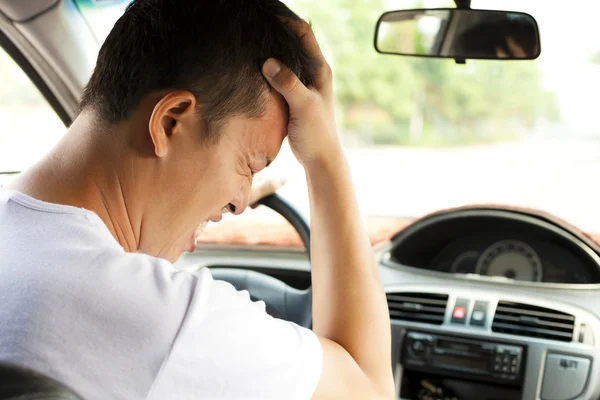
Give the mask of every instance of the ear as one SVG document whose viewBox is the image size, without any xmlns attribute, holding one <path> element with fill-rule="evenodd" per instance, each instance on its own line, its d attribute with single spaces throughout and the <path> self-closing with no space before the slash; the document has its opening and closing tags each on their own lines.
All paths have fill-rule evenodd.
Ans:
<svg viewBox="0 0 600 400">
<path fill-rule="evenodd" d="M 167 155 L 171 136 L 177 131 L 182 120 L 192 115 L 195 115 L 196 105 L 196 100 L 194 95 L 188 91 L 175 91 L 167 94 L 158 101 L 153 110 L 149 122 L 149 132 L 152 139 L 157 157 L 163 157 Z"/>
</svg>

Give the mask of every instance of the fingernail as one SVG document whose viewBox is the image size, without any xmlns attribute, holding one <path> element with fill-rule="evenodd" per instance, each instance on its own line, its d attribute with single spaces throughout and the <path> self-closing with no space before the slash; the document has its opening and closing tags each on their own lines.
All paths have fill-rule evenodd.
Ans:
<svg viewBox="0 0 600 400">
<path fill-rule="evenodd" d="M 280 63 L 276 60 L 272 58 L 270 58 L 264 63 L 263 68 L 263 73 L 269 77 L 273 78 L 278 74 L 281 69 L 281 67 Z"/>
</svg>

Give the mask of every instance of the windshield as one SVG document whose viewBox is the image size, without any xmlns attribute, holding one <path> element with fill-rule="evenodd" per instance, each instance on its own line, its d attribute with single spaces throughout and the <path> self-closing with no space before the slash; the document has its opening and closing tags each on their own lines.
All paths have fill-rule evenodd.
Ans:
<svg viewBox="0 0 600 400">
<path fill-rule="evenodd" d="M 368 0 L 287 0 L 287 4 L 301 16 L 311 21 L 322 48 L 333 69 L 339 131 L 347 150 L 361 207 L 368 220 L 409 220 L 440 209 L 473 204 L 486 204 L 524 206 L 550 212 L 590 232 L 600 233 L 600 213 L 595 210 L 600 201 L 600 191 L 595 188 L 595 178 L 600 172 L 600 125 L 596 120 L 597 97 L 600 92 L 600 48 L 596 18 L 600 4 L 593 0 L 578 2 L 576 9 L 570 10 L 563 2 L 500 0 L 472 1 L 472 8 L 501 9 L 527 12 L 535 17 L 539 25 L 542 49 L 539 59 L 532 61 L 468 61 L 464 66 L 449 60 L 415 58 L 377 54 L 373 47 L 374 28 L 378 17 L 386 10 L 425 7 L 454 7 L 451 1 Z M 268 173 L 286 176 L 288 184 L 279 191 L 308 216 L 308 199 L 304 174 L 286 146 Z M 78 0 L 78 6 L 101 41 L 127 2 Z M 249 227 L 253 219 L 264 221 L 266 214 L 259 209 L 234 218 Z"/>
<path fill-rule="evenodd" d="M 600 232 L 600 214 L 596 208 L 600 201 L 600 192 L 595 188 L 594 179 L 600 171 L 600 126 L 595 117 L 600 86 L 600 45 L 597 41 L 597 15 L 600 5 L 592 0 L 581 3 L 570 13 L 560 1 L 472 1 L 472 8 L 503 9 L 528 12 L 538 20 L 542 47 L 541 57 L 534 61 L 468 61 L 464 66 L 450 60 L 414 58 L 376 54 L 372 45 L 374 24 L 382 10 L 422 7 L 453 7 L 453 1 L 336 1 L 292 0 L 287 4 L 311 20 L 334 72 L 339 129 L 347 146 L 362 210 L 367 215 L 415 217 L 444 208 L 483 203 L 516 205 L 541 209 L 568 220 L 591 232 Z"/>
<path fill-rule="evenodd" d="M 594 1 L 585 2 L 571 16 L 560 2 L 514 1 L 472 1 L 472 8 L 505 9 L 528 12 L 538 20 L 543 52 L 536 61 L 467 61 L 466 65 L 457 64 L 452 60 L 428 59 L 376 54 L 372 45 L 374 24 L 382 9 L 454 6 L 452 1 L 337 1 L 289 0 L 290 6 L 311 20 L 334 71 L 339 128 L 346 143 L 363 212 L 368 215 L 415 217 L 444 208 L 482 203 L 518 205 L 540 209 L 564 218 L 589 231 L 600 232 L 600 214 L 596 210 L 600 195 L 593 182 L 600 171 L 600 126 L 596 120 L 596 99 L 600 89 L 600 46 L 597 42 L 595 10 L 600 10 L 600 6 Z"/>
</svg>

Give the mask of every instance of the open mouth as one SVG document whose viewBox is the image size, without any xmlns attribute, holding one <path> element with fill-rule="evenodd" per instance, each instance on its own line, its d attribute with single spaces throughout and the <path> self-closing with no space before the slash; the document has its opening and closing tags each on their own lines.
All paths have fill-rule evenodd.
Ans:
<svg viewBox="0 0 600 400">
<path fill-rule="evenodd" d="M 205 221 L 197 227 L 192 234 L 190 238 L 190 242 L 186 251 L 192 252 L 195 250 L 198 237 L 203 233 L 209 222 L 210 221 Z"/>
</svg>

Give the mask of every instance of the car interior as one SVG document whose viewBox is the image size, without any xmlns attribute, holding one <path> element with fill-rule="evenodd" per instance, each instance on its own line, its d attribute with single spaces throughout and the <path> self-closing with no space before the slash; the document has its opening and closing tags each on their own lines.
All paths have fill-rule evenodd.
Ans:
<svg viewBox="0 0 600 400">
<path fill-rule="evenodd" d="M 388 236 L 373 245 L 388 300 L 392 337 L 392 362 L 397 399 L 559 400 L 600 398 L 600 240 L 553 213 L 525 206 L 503 205 L 501 201 L 439 208 L 394 224 Z M 487 63 L 531 63 L 544 53 L 545 36 L 533 13 L 476 9 L 467 1 L 455 1 L 442 8 L 409 7 L 377 8 L 379 19 L 369 20 L 371 48 L 358 51 L 377 51 L 377 57 L 395 60 L 422 59 L 431 63 L 446 62 L 468 71 L 474 60 Z M 109 30 L 111 25 L 94 28 L 85 12 L 97 8 L 107 20 L 121 14 L 128 1 L 94 0 L 0 0 L 0 45 L 41 93 L 64 128 L 74 118 L 79 98 L 95 64 L 95 58 L 102 41 L 98 30 Z M 287 197 L 273 194 L 260 202 L 281 215 L 293 232 L 292 246 L 262 246 L 256 242 L 219 245 L 209 240 L 191 253 L 184 254 L 176 266 L 192 270 L 211 268 L 214 277 L 232 283 L 238 290 L 248 290 L 253 300 L 264 300 L 271 315 L 311 327 L 310 224 L 303 209 Z M 20 382 L 18 366 L 0 369 L 0 393 L 12 393 L 6 389 Z M 63 387 L 56 397 L 20 397 L 20 392 L 4 398 L 74 398 Z M 393 185 L 394 176 L 403 172 L 386 171 L 379 181 L 381 185 Z M 223 230 L 230 236 L 242 227 L 222 221 Z M 0 179 L 19 173 L 19 168 L 5 170 L 0 160 Z M 406 190 L 402 196 L 419 199 L 420 190 Z M 381 198 L 382 203 L 404 201 L 403 197 Z M 591 168 L 585 182 L 592 188 L 594 180 Z M 439 197 L 452 196 L 450 192 L 439 189 Z M 510 2 L 505 8 L 518 8 L 519 2 Z M 33 385 L 30 395 L 38 393 Z"/>
<path fill-rule="evenodd" d="M 34 371 L 17 366 L 11 365 L 0 365 L 0 398 L 8 400 L 27 399 L 52 400 L 82 400 L 77 395 L 60 383 L 50 379 Z"/>
</svg>

